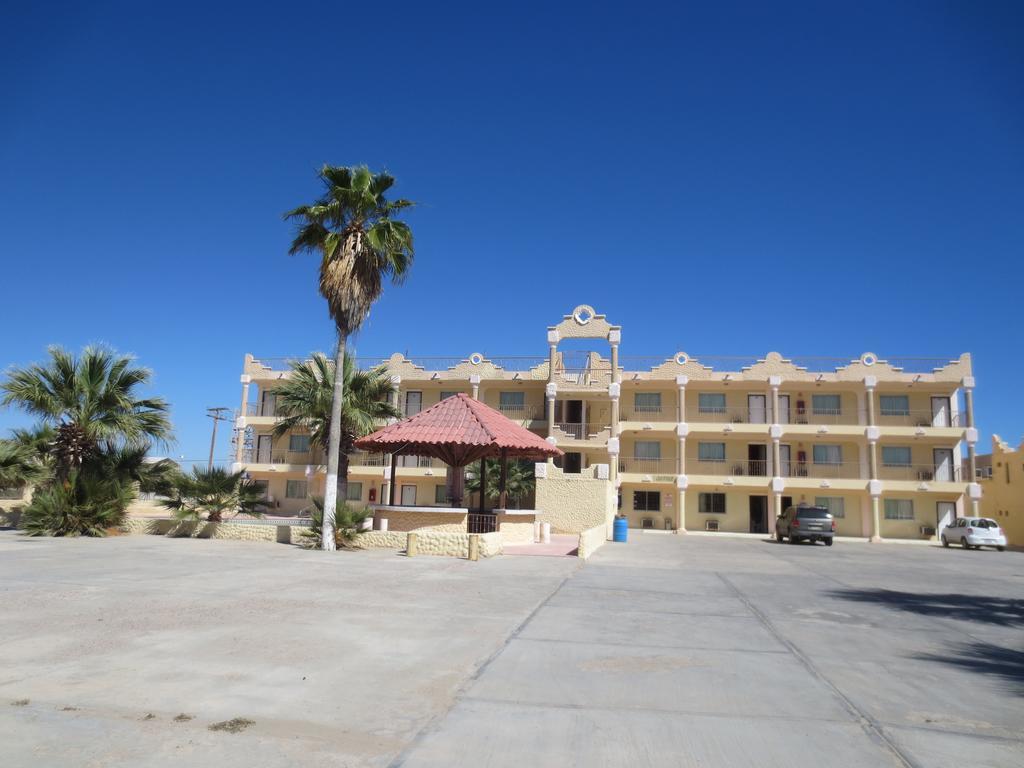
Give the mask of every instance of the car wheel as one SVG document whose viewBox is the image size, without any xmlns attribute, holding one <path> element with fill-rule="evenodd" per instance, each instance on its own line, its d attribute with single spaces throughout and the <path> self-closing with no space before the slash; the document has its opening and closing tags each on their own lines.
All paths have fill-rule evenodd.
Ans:
<svg viewBox="0 0 1024 768">
<path fill-rule="evenodd" d="M 941 538 L 941 542 L 943 546 L 948 548 L 949 546 L 949 542 L 945 535 L 944 534 Z"/>
<path fill-rule="evenodd" d="M 1004 546 L 997 546 L 996 549 L 1001 552 L 1005 551 L 1006 547 Z"/>
<path fill-rule="evenodd" d="M 833 539 L 832 537 L 828 537 L 823 540 L 826 546 L 832 546 L 833 544 Z"/>
<path fill-rule="evenodd" d="M 794 545 L 798 543 L 798 538 L 790 533 L 789 538 L 789 544 Z"/>
<path fill-rule="evenodd" d="M 963 549 L 967 550 L 971 549 L 971 545 L 967 541 L 966 537 L 965 537 L 961 539 L 961 545 Z"/>
</svg>

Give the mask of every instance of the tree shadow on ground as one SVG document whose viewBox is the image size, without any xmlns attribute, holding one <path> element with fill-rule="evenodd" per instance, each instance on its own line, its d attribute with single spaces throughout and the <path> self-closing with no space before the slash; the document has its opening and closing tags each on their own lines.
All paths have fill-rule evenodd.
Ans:
<svg viewBox="0 0 1024 768">
<path fill-rule="evenodd" d="M 980 641 L 975 641 L 951 647 L 947 654 L 922 654 L 915 657 L 922 660 L 942 663 L 967 672 L 992 676 L 1000 680 L 1018 696 L 1024 696 L 1024 652 L 1003 647 Z"/>
<path fill-rule="evenodd" d="M 987 595 L 977 595 L 953 593 L 914 593 L 882 589 L 838 589 L 829 592 L 830 597 L 864 603 L 870 603 L 900 611 L 923 615 L 952 618 L 1006 627 L 1024 626 L 1024 599 L 1018 599 Z"/>
</svg>

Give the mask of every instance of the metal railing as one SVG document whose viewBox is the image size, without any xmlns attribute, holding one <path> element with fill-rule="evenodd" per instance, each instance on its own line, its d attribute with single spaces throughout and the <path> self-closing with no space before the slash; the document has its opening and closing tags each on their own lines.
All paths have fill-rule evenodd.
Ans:
<svg viewBox="0 0 1024 768">
<path fill-rule="evenodd" d="M 417 468 L 421 469 L 430 468 L 446 468 L 447 466 L 444 462 L 439 459 L 422 456 L 396 456 L 394 466 L 399 470 Z"/>
<path fill-rule="evenodd" d="M 533 406 L 522 404 L 498 404 L 498 410 L 510 419 L 525 420 L 534 420 L 543 418 L 542 412 Z"/>
<path fill-rule="evenodd" d="M 961 472 L 959 468 L 952 466 L 930 464 L 888 465 L 884 464 L 879 467 L 879 479 L 884 480 L 916 481 L 925 482 L 960 482 Z"/>
<path fill-rule="evenodd" d="M 765 411 L 753 411 L 746 406 L 736 407 L 729 407 L 693 406 L 686 409 L 687 421 L 702 423 L 749 423 L 764 424 L 769 422 L 769 414 Z"/>
<path fill-rule="evenodd" d="M 891 410 L 887 412 L 880 409 L 877 412 L 877 425 L 884 426 L 901 425 L 919 427 L 935 427 L 942 428 L 966 426 L 966 413 L 953 414 L 949 413 L 934 414 L 931 410 Z"/>
<path fill-rule="evenodd" d="M 497 516 L 492 513 L 469 513 L 467 516 L 467 532 L 471 534 L 480 534 L 496 532 L 498 528 Z"/>
<path fill-rule="evenodd" d="M 662 405 L 654 406 L 633 406 L 624 406 L 622 410 L 622 417 L 624 420 L 639 421 L 659 421 L 668 420 L 675 421 L 677 412 L 675 406 L 667 407 Z"/>
<path fill-rule="evenodd" d="M 595 438 L 610 429 L 610 425 L 587 424 L 577 423 L 556 423 L 555 427 L 569 438 L 577 440 L 583 440 Z"/>
<path fill-rule="evenodd" d="M 262 403 L 264 402 L 248 402 L 245 407 L 245 416 L 261 416 L 274 417 L 276 414 L 276 402 Z"/>
<path fill-rule="evenodd" d="M 769 477 L 767 460 L 711 461 L 697 459 L 688 461 L 686 471 L 701 475 L 724 476 L 744 476 Z"/>
<path fill-rule="evenodd" d="M 579 368 L 572 368 L 560 367 L 556 369 L 556 377 L 566 383 L 582 386 L 605 386 L 611 382 L 612 374 L 610 365 L 606 366 L 591 366 Z"/>
<path fill-rule="evenodd" d="M 349 454 L 349 465 L 354 466 L 375 467 L 384 466 L 385 458 L 383 454 L 367 453 L 358 452 L 358 453 Z"/>
<path fill-rule="evenodd" d="M 780 476 L 796 478 L 833 479 L 868 479 L 862 473 L 860 462 L 845 462 L 823 463 L 790 461 L 783 461 L 780 468 Z"/>
<path fill-rule="evenodd" d="M 655 474 L 669 474 L 674 475 L 678 472 L 676 459 L 672 458 L 619 457 L 619 471 L 632 473 Z"/>
</svg>

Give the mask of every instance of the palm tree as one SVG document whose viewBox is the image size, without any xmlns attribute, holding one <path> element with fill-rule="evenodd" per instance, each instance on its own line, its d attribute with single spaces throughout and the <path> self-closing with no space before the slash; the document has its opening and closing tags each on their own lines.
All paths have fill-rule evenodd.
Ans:
<svg viewBox="0 0 1024 768">
<path fill-rule="evenodd" d="M 224 515 L 241 513 L 256 517 L 262 516 L 264 490 L 255 483 L 246 479 L 244 469 L 232 474 L 221 467 L 205 468 L 193 467 L 191 474 L 180 474 L 173 480 L 170 498 L 163 500 L 162 504 L 173 511 L 178 519 L 200 521 L 205 513 L 208 522 L 223 522 Z"/>
<path fill-rule="evenodd" d="M 337 328 L 336 370 L 343 370 L 347 338 L 361 327 L 382 290 L 386 277 L 399 284 L 411 266 L 414 251 L 412 233 L 407 224 L 394 218 L 395 214 L 412 205 L 407 199 L 388 200 L 384 194 L 394 185 L 394 178 L 386 173 L 373 174 L 366 166 L 346 167 L 324 165 L 318 173 L 326 191 L 315 203 L 298 207 L 286 213 L 284 218 L 297 220 L 297 230 L 289 250 L 291 254 L 313 252 L 320 255 L 319 288 Z M 326 551 L 336 549 L 333 532 L 341 445 L 344 375 L 335 378 L 329 426 L 322 546 Z"/>
<path fill-rule="evenodd" d="M 0 440 L 0 491 L 18 490 L 28 486 L 36 485 L 48 476 L 48 470 L 39 460 L 37 455 L 27 448 L 11 438 L 11 440 Z"/>
<path fill-rule="evenodd" d="M 368 515 L 366 510 L 354 509 L 344 501 L 339 501 L 335 511 L 335 544 L 349 548 L 354 545 L 362 531 L 362 526 Z M 303 532 L 302 536 L 319 542 L 322 536 L 323 505 L 324 501 L 322 497 L 312 496 L 311 519 L 309 529 Z"/>
<path fill-rule="evenodd" d="M 51 450 L 57 479 L 65 483 L 72 472 L 80 469 L 88 458 L 98 452 L 102 442 L 109 441 L 133 448 L 148 447 L 153 441 L 166 443 L 172 438 L 167 403 L 161 398 L 138 398 L 135 391 L 151 381 L 151 371 L 133 365 L 133 358 L 101 347 L 87 347 L 78 358 L 59 347 L 49 347 L 50 361 L 12 370 L 0 387 L 0 405 L 14 405 L 35 416 L 54 429 Z"/>
<path fill-rule="evenodd" d="M 275 390 L 276 415 L 280 418 L 273 431 L 274 437 L 281 437 L 297 428 L 308 429 L 312 442 L 328 451 L 331 420 L 331 410 L 334 387 L 334 364 L 324 353 L 316 352 L 308 361 L 292 363 L 290 377 Z M 384 365 L 365 370 L 357 370 L 352 357 L 346 356 L 343 362 L 343 398 L 341 414 L 341 437 L 337 485 L 337 499 L 343 501 L 347 498 L 349 455 L 353 450 L 355 440 L 375 430 L 390 418 L 400 418 L 401 412 L 389 399 L 395 388 Z"/>
<path fill-rule="evenodd" d="M 517 509 L 522 499 L 530 494 L 534 489 L 535 485 L 534 466 L 532 462 L 519 460 L 509 460 L 506 479 L 506 492 L 508 499 L 514 502 Z M 500 463 L 498 459 L 486 459 L 487 483 L 487 497 L 492 500 L 498 499 L 500 495 L 498 480 L 500 473 Z M 480 489 L 479 461 L 467 467 L 465 487 L 468 492 L 478 493 Z"/>
</svg>

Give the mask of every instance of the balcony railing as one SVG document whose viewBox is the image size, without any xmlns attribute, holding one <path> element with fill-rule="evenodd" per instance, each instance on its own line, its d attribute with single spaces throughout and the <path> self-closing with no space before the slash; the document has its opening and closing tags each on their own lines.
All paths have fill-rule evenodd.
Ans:
<svg viewBox="0 0 1024 768">
<path fill-rule="evenodd" d="M 768 473 L 767 460 L 715 461 L 699 460 L 687 462 L 687 473 L 692 472 L 699 475 L 726 476 L 744 476 L 767 477 Z"/>
<path fill-rule="evenodd" d="M 514 420 L 535 420 L 543 418 L 543 412 L 534 407 L 524 404 L 499 404 L 498 410 L 507 417 Z"/>
<path fill-rule="evenodd" d="M 583 367 L 562 367 L 556 368 L 556 378 L 565 383 L 583 386 L 605 386 L 611 382 L 612 374 L 611 365 L 594 365 Z"/>
<path fill-rule="evenodd" d="M 878 410 L 877 426 L 895 426 L 933 427 L 944 428 L 966 426 L 966 413 L 953 414 L 947 413 L 934 414 L 931 410 L 920 410 L 888 411 Z"/>
<path fill-rule="evenodd" d="M 597 437 L 603 432 L 610 429 L 610 425 L 589 424 L 575 423 L 556 423 L 555 427 L 566 436 L 575 440 L 584 440 Z"/>
<path fill-rule="evenodd" d="M 354 453 L 349 455 L 349 466 L 375 467 L 384 466 L 384 455 L 377 453 L 363 453 Z"/>
<path fill-rule="evenodd" d="M 414 468 L 425 469 L 439 469 L 448 467 L 445 463 L 439 459 L 421 456 L 399 456 L 395 458 L 395 466 L 398 470 Z"/>
<path fill-rule="evenodd" d="M 928 464 L 920 465 L 883 465 L 879 469 L 879 479 L 888 480 L 931 482 L 959 482 L 961 477 L 960 469 L 954 466 Z"/>
<path fill-rule="evenodd" d="M 866 479 L 862 474 L 860 462 L 844 462 L 826 463 L 783 461 L 780 468 L 780 476 L 795 478 L 835 479 Z"/>
<path fill-rule="evenodd" d="M 763 410 L 752 410 L 746 406 L 738 407 L 706 407 L 695 406 L 686 408 L 687 421 L 705 423 L 711 422 L 716 423 L 751 423 L 764 424 L 769 422 L 768 413 Z"/>
<path fill-rule="evenodd" d="M 308 465 L 322 463 L 322 459 L 318 451 L 282 451 L 278 450 L 270 451 L 262 451 L 244 450 L 242 460 L 247 463 L 283 465 L 290 464 Z"/>
<path fill-rule="evenodd" d="M 258 416 L 275 417 L 276 403 L 272 402 L 251 402 L 245 404 L 245 416 Z"/>
<path fill-rule="evenodd" d="M 674 475 L 677 471 L 676 459 L 671 458 L 619 457 L 619 470 L 623 472 L 649 474 L 659 474 Z"/>
<path fill-rule="evenodd" d="M 622 413 L 622 418 L 631 421 L 663 421 L 667 420 L 676 421 L 676 408 L 663 406 L 623 406 Z"/>
</svg>

